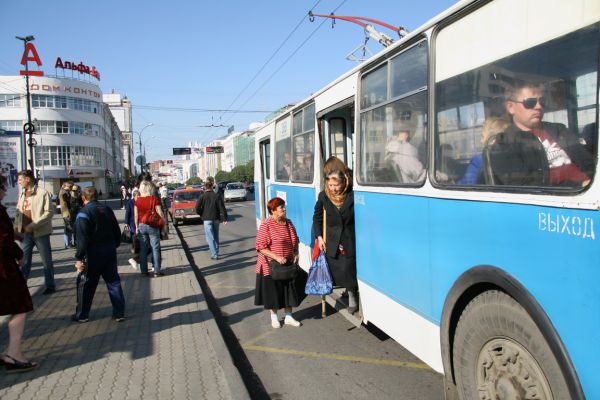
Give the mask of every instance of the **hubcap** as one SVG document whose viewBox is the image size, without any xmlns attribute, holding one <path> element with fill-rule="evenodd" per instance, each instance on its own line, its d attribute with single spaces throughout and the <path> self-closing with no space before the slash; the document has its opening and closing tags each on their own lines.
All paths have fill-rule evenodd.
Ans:
<svg viewBox="0 0 600 400">
<path fill-rule="evenodd" d="M 480 351 L 477 362 L 478 369 L 477 374 L 477 386 L 480 400 L 553 400 L 552 394 L 546 377 L 535 359 L 523 346 L 508 338 L 496 338 L 486 343 Z"/>
</svg>

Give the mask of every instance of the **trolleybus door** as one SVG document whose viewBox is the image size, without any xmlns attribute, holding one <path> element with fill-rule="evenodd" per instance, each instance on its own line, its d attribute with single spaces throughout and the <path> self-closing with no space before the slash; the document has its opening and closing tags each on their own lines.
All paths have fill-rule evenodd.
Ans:
<svg viewBox="0 0 600 400">
<path fill-rule="evenodd" d="M 267 139 L 260 142 L 259 146 L 260 156 L 260 167 L 261 171 L 258 191 L 259 195 L 260 209 L 260 216 L 261 220 L 266 219 L 269 214 L 267 210 L 267 202 L 271 197 L 271 181 L 270 172 L 271 148 L 270 139 Z"/>
</svg>

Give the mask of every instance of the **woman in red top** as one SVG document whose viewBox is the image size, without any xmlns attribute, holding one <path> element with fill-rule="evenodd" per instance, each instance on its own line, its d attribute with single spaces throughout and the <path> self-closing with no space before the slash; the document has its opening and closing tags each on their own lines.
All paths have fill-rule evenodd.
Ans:
<svg viewBox="0 0 600 400">
<path fill-rule="evenodd" d="M 140 270 L 143 275 L 149 275 L 148 268 L 148 247 L 151 246 L 154 266 L 154 277 L 165 276 L 161 269 L 161 263 L 160 230 L 147 224 L 146 222 L 153 209 L 164 220 L 160 200 L 154 195 L 155 189 L 153 183 L 146 181 L 142 181 L 139 188 L 140 196 L 135 202 L 134 215 L 134 219 L 136 230 L 139 236 L 140 244 Z"/>
<path fill-rule="evenodd" d="M 280 328 L 280 322 L 277 315 L 277 309 L 285 308 L 284 324 L 298 327 L 302 324 L 292 317 L 292 307 L 297 307 L 305 297 L 304 288 L 300 279 L 285 281 L 275 281 L 271 279 L 268 263 L 272 258 L 281 264 L 298 263 L 298 248 L 299 240 L 294 226 L 290 220 L 286 218 L 286 211 L 284 199 L 276 197 L 269 201 L 267 206 L 271 216 L 262 222 L 257 234 L 255 247 L 258 252 L 256 271 L 255 305 L 263 305 L 265 309 L 269 309 L 271 316 L 271 324 L 273 328 Z"/>
<path fill-rule="evenodd" d="M 0 315 L 11 315 L 8 320 L 9 342 L 5 354 L 0 355 L 0 365 L 4 364 L 6 372 L 22 372 L 31 370 L 37 367 L 36 363 L 25 360 L 21 350 L 21 339 L 23 335 L 25 324 L 25 313 L 33 310 L 32 300 L 25 280 L 21 273 L 17 260 L 23 261 L 23 253 L 21 249 L 15 242 L 13 226 L 4 206 L 0 202 Z M 0 174 L 0 201 L 5 197 L 7 190 L 7 178 Z"/>
</svg>

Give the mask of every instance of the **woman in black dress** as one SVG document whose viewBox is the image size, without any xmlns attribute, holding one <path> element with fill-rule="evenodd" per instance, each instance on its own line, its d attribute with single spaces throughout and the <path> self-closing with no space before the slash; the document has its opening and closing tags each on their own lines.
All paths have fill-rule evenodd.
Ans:
<svg viewBox="0 0 600 400">
<path fill-rule="evenodd" d="M 332 156 L 326 162 L 324 166 L 325 188 L 318 196 L 313 215 L 313 231 L 316 236 L 320 249 L 324 251 L 332 277 L 334 286 L 347 288 L 348 295 L 348 312 L 354 313 L 358 310 L 356 267 L 354 206 L 351 172 L 341 160 Z M 323 223 L 325 219 L 326 228 L 325 239 L 323 235 Z"/>
<path fill-rule="evenodd" d="M 8 321 L 9 341 L 5 354 L 0 355 L 0 360 L 7 372 L 23 372 L 31 370 L 38 366 L 35 362 L 26 361 L 21 351 L 21 340 L 23 335 L 25 323 L 25 313 L 33 310 L 32 300 L 26 282 L 19 269 L 19 264 L 23 257 L 23 253 L 19 246 L 15 243 L 13 226 L 4 206 L 0 202 L 0 315 L 11 315 Z M 7 179 L 0 174 L 0 201 L 5 197 L 7 189 Z"/>
</svg>

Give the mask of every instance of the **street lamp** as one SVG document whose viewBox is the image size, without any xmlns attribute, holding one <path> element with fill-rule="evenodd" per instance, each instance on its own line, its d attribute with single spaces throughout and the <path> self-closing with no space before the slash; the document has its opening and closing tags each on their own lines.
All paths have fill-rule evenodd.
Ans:
<svg viewBox="0 0 600 400">
<path fill-rule="evenodd" d="M 145 129 L 151 126 L 153 126 L 153 123 L 148 123 L 147 125 L 142 128 L 139 132 L 135 131 L 132 132 L 137 133 L 138 137 L 139 147 L 139 156 L 142 156 L 142 134 Z M 144 166 L 145 162 L 141 162 L 140 164 L 140 168 L 142 173 L 144 172 Z"/>
<path fill-rule="evenodd" d="M 31 119 L 31 110 L 30 89 L 29 80 L 28 61 L 26 57 L 27 53 L 27 43 L 34 40 L 34 36 L 30 35 L 29 36 L 23 37 L 16 36 L 15 38 L 19 40 L 23 41 L 24 47 L 23 59 L 25 60 L 25 69 L 26 89 L 27 111 L 27 123 L 24 127 L 24 133 L 28 133 L 29 137 L 27 144 L 29 148 L 29 157 L 30 155 L 29 163 L 30 169 L 33 173 L 35 171 L 34 166 L 34 140 L 32 137 L 35 129 Z M 25 166 L 27 160 L 22 160 L 24 161 L 23 165 Z"/>
</svg>

